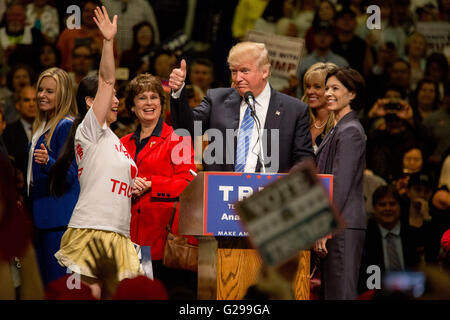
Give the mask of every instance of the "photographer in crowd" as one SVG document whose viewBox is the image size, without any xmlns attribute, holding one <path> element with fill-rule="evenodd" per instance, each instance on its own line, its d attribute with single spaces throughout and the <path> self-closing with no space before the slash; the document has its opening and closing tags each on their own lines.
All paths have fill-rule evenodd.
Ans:
<svg viewBox="0 0 450 320">
<path fill-rule="evenodd" d="M 421 122 L 416 114 L 416 111 L 411 104 L 407 102 L 403 88 L 391 83 L 386 86 L 385 92 L 383 97 L 376 100 L 363 122 L 365 129 L 368 134 L 367 153 L 367 165 L 375 174 L 379 175 L 389 183 L 402 177 L 403 175 L 403 158 L 405 153 L 413 148 L 417 148 L 421 149 L 423 159 L 426 160 L 433 150 L 436 143 L 432 138 L 430 132 Z"/>
<path fill-rule="evenodd" d="M 422 147 L 427 139 L 424 134 L 425 130 L 416 130 L 418 125 L 415 124 L 413 110 L 411 106 L 404 98 L 403 91 L 394 85 L 389 85 L 385 91 L 384 97 L 377 100 L 368 113 L 368 117 L 364 123 L 368 137 L 367 148 L 367 167 L 387 181 L 389 183 L 401 177 L 402 175 L 402 162 L 404 153 L 409 150 L 414 146 Z"/>
</svg>

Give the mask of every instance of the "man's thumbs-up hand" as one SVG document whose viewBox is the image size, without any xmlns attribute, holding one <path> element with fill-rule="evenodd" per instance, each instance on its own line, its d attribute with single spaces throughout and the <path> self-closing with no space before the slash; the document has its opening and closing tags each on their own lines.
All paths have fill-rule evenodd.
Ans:
<svg viewBox="0 0 450 320">
<path fill-rule="evenodd" d="M 177 91 L 182 87 L 184 82 L 186 78 L 186 62 L 183 58 L 180 64 L 180 68 L 177 68 L 173 69 L 170 75 L 169 81 L 169 85 L 172 90 Z"/>
</svg>

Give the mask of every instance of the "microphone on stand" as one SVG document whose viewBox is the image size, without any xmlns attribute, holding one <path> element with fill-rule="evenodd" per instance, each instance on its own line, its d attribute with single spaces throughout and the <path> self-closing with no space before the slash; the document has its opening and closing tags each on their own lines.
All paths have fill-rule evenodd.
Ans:
<svg viewBox="0 0 450 320">
<path fill-rule="evenodd" d="M 259 141 L 260 149 L 260 158 L 262 166 L 263 173 L 267 172 L 266 171 L 265 168 L 265 164 L 262 141 L 261 134 L 262 136 L 261 130 L 261 126 L 260 121 L 257 115 L 256 116 L 255 101 L 254 94 L 250 91 L 248 91 L 244 93 L 244 99 L 247 104 L 250 108 L 251 112 L 251 116 L 254 118 L 257 128 L 257 133 L 258 137 L 257 144 Z"/>
<path fill-rule="evenodd" d="M 244 97 L 245 101 L 250 108 L 252 117 L 256 117 L 255 103 L 255 99 L 253 94 L 251 91 L 247 91 L 246 93 L 245 91 Z"/>
</svg>

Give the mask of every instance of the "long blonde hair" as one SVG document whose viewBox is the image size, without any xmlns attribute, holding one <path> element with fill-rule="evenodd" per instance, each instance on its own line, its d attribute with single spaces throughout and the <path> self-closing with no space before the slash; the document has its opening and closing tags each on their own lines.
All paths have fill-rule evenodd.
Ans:
<svg viewBox="0 0 450 320">
<path fill-rule="evenodd" d="M 301 100 L 309 105 L 308 98 L 306 94 L 306 83 L 310 78 L 314 74 L 319 74 L 323 80 L 325 86 L 325 80 L 327 73 L 338 67 L 334 63 L 326 62 L 327 63 L 319 62 L 312 65 L 305 73 L 303 79 L 303 90 L 304 94 Z M 329 111 L 329 115 L 325 130 L 326 133 L 334 126 L 335 119 L 334 121 L 334 113 Z M 310 115 L 310 127 L 315 123 L 316 117 L 312 109 L 313 108 L 308 107 Z"/>
<path fill-rule="evenodd" d="M 37 92 L 39 92 L 39 87 L 44 77 L 52 77 L 56 82 L 55 112 L 51 118 L 47 119 L 47 113 L 39 109 L 38 110 L 38 114 L 33 124 L 33 135 L 39 127 L 46 121 L 47 121 L 47 125 L 50 129 L 49 133 L 45 140 L 45 143 L 48 149 L 50 149 L 50 145 L 53 134 L 59 121 L 66 117 L 74 117 L 78 114 L 76 103 L 73 85 L 71 80 L 67 72 L 59 68 L 54 67 L 46 70 L 41 73 L 37 81 L 36 88 Z"/>
</svg>

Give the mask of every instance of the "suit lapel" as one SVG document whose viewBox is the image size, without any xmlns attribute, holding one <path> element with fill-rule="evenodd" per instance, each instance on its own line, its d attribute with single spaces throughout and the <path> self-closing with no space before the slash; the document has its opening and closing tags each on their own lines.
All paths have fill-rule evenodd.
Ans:
<svg viewBox="0 0 450 320">
<path fill-rule="evenodd" d="M 169 137 L 172 131 L 168 128 L 170 127 L 163 123 L 163 129 L 160 137 L 155 136 L 151 136 L 149 140 L 141 152 L 138 154 L 136 166 L 137 164 L 139 167 L 139 164 L 142 160 L 143 159 L 147 157 L 155 150 L 159 149 L 158 146 L 163 143 L 165 139 Z"/>
<path fill-rule="evenodd" d="M 20 133 L 20 138 L 21 136 L 22 141 L 26 142 L 27 146 L 29 142 L 28 143 L 28 138 L 27 134 L 25 130 L 26 130 L 20 121 L 19 119 L 19 124 L 18 129 Z"/>
<path fill-rule="evenodd" d="M 240 110 L 241 98 L 235 89 L 231 93 L 224 102 L 224 106 L 226 110 L 226 116 L 227 118 L 225 122 L 226 124 L 230 124 L 230 127 L 227 125 L 227 129 L 232 129 L 236 130 L 239 129 Z"/>
<path fill-rule="evenodd" d="M 325 146 L 326 145 L 331 141 L 333 136 L 334 136 L 336 131 L 336 127 L 333 127 L 328 133 L 325 137 L 325 138 L 320 145 L 317 150 L 316 155 L 317 156 L 322 150 Z"/>
<path fill-rule="evenodd" d="M 226 118 L 224 122 L 226 129 L 233 129 L 236 133 L 239 128 L 240 112 L 240 107 L 242 99 L 236 90 L 232 90 L 229 96 L 224 100 L 224 105 L 226 112 L 225 114 Z M 223 163 L 225 164 L 224 171 L 234 171 L 234 164 L 236 155 L 237 141 L 237 135 L 233 136 L 232 142 L 227 140 L 229 139 L 225 130 L 221 133 L 224 135 L 224 143 L 223 158 L 224 156 Z M 233 164 L 228 165 L 226 159 L 231 157 L 233 160 Z M 226 154 L 228 150 L 229 154 Z M 233 154 L 230 153 L 233 152 Z"/>
<path fill-rule="evenodd" d="M 280 129 L 281 127 L 280 125 L 281 119 L 283 112 L 283 106 L 278 100 L 278 93 L 274 90 L 271 87 L 271 95 L 268 108 L 266 119 L 264 126 L 264 130 L 265 128 L 269 132 L 270 129 Z"/>
<path fill-rule="evenodd" d="M 335 134 L 339 126 L 341 126 L 347 122 L 348 122 L 354 119 L 357 119 L 356 113 L 353 111 L 351 111 L 343 117 L 330 131 L 326 136 L 322 143 L 320 145 L 316 153 L 316 155 L 318 155 L 320 151 L 324 148 L 324 146 L 330 142 Z"/>
<path fill-rule="evenodd" d="M 19 120 L 18 120 L 11 126 L 13 126 L 13 130 L 14 134 L 18 134 L 16 138 L 21 140 L 22 141 L 27 141 L 28 144 L 28 138 L 24 127 L 21 121 Z"/>
<path fill-rule="evenodd" d="M 263 141 L 267 141 L 266 146 L 264 146 L 268 149 L 263 151 L 265 155 L 272 155 L 271 147 L 271 143 L 268 142 L 271 141 L 271 135 L 272 129 L 281 130 L 281 118 L 283 115 L 284 110 L 283 108 L 283 104 L 279 102 L 278 96 L 279 96 L 278 92 L 271 87 L 271 93 L 265 123 L 263 124 L 264 128 L 263 135 Z M 262 166 L 260 159 L 258 159 L 255 171 L 260 173 Z M 281 137 L 281 131 L 278 136 Z"/>
<path fill-rule="evenodd" d="M 14 147 L 18 148 L 16 149 L 22 148 L 22 146 L 28 146 L 29 142 L 28 143 L 28 138 L 24 127 L 20 120 L 18 120 L 12 124 L 11 125 L 11 130 L 9 135 L 8 133 L 8 137 L 6 140 L 6 136 L 4 136 L 4 140 L 8 142 L 10 145 L 12 138 L 14 142 Z"/>
</svg>

